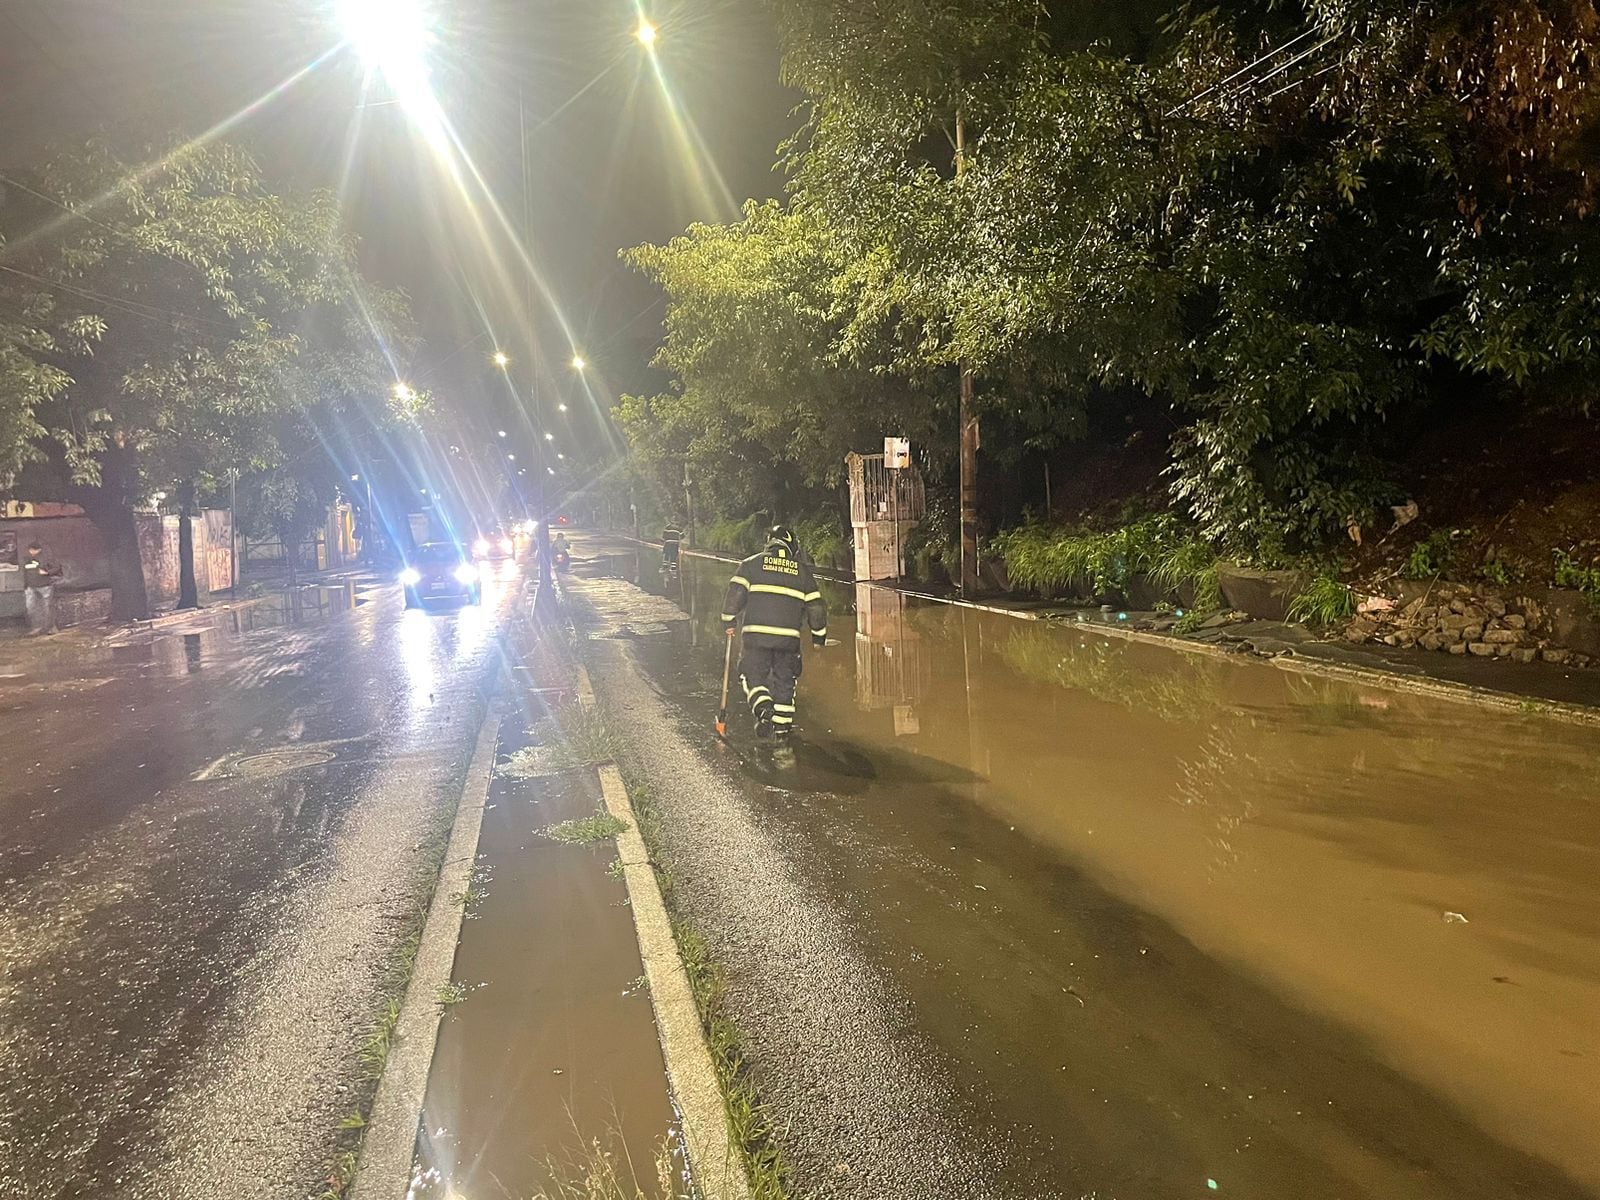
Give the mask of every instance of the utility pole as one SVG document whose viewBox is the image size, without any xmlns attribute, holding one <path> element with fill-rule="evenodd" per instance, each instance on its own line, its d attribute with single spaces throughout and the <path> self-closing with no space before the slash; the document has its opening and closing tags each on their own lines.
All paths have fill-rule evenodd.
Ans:
<svg viewBox="0 0 1600 1200">
<path fill-rule="evenodd" d="M 538 455 L 535 464 L 537 514 L 535 528 L 535 552 L 541 595 L 552 585 L 554 572 L 550 548 L 546 483 L 549 473 L 542 418 L 538 408 L 538 394 L 540 363 L 538 336 L 534 318 L 534 280 L 531 265 L 527 268 L 525 303 L 529 337 L 531 378 L 529 400 L 533 415 Z M 533 262 L 533 245 L 531 187 L 523 84 L 519 78 L 518 89 L 519 139 L 522 180 L 522 235 L 527 263 Z"/>
<path fill-rule="evenodd" d="M 695 519 L 695 509 L 690 472 L 687 460 L 683 465 L 683 483 L 686 506 L 686 533 L 688 547 L 692 549 L 696 547 Z"/>
<path fill-rule="evenodd" d="M 977 453 L 980 443 L 978 420 L 973 403 L 973 377 L 970 369 L 965 362 L 959 364 L 960 394 L 959 410 L 960 442 L 959 495 L 960 539 L 960 590 L 965 597 L 975 594 L 978 588 Z M 957 181 L 963 177 L 967 168 L 963 110 L 958 106 L 955 116 L 955 168 Z"/>
</svg>

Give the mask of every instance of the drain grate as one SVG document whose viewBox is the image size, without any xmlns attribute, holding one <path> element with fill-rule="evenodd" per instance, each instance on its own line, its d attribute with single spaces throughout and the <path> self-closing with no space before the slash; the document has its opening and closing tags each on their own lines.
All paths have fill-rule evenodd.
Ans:
<svg viewBox="0 0 1600 1200">
<path fill-rule="evenodd" d="M 233 771 L 238 774 L 257 776 L 278 774 L 297 769 L 318 766 L 334 761 L 337 755 L 324 749 L 307 747 L 303 748 L 288 748 L 251 755 L 237 760 L 233 765 Z"/>
</svg>

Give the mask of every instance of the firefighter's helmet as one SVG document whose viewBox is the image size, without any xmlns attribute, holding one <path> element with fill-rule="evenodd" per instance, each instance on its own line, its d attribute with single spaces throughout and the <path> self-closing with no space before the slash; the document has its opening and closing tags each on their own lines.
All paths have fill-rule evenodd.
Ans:
<svg viewBox="0 0 1600 1200">
<path fill-rule="evenodd" d="M 797 553 L 797 542 L 791 529 L 785 525 L 779 523 L 770 529 L 767 538 L 768 549 L 780 548 L 790 557 L 795 557 Z"/>
</svg>

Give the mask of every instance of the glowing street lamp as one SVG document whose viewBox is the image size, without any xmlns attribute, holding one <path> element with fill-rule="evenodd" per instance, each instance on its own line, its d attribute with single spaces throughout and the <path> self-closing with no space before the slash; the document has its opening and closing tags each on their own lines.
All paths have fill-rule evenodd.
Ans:
<svg viewBox="0 0 1600 1200">
<path fill-rule="evenodd" d="M 649 20 L 641 15 L 638 25 L 635 31 L 635 36 L 639 43 L 647 48 L 653 47 L 658 37 L 658 30 Z"/>
<path fill-rule="evenodd" d="M 558 410 L 562 412 L 568 411 L 568 405 L 564 402 L 560 402 L 558 405 Z"/>
<path fill-rule="evenodd" d="M 574 355 L 571 361 L 571 365 L 573 369 L 579 372 L 584 371 L 588 364 L 582 355 Z"/>
<path fill-rule="evenodd" d="M 392 395 L 398 401 L 406 402 L 412 400 L 415 394 L 412 388 L 403 382 L 396 382 L 392 389 Z"/>
<path fill-rule="evenodd" d="M 544 439 L 548 442 L 553 440 L 553 434 L 547 431 L 544 435 Z"/>
<path fill-rule="evenodd" d="M 503 439 L 508 436 L 507 431 L 502 429 L 497 431 L 499 437 Z"/>
<path fill-rule="evenodd" d="M 503 369 L 509 365 L 510 359 L 508 355 L 502 351 L 497 351 L 492 355 L 492 360 L 495 365 Z"/>
<path fill-rule="evenodd" d="M 516 458 L 515 454 L 508 454 L 507 456 L 508 460 L 514 462 Z"/>
<path fill-rule="evenodd" d="M 425 58 L 432 36 L 422 0 L 338 0 L 337 15 L 346 40 L 355 48 L 370 69 L 382 73 L 403 101 L 411 98 L 419 86 L 426 87 Z"/>
</svg>

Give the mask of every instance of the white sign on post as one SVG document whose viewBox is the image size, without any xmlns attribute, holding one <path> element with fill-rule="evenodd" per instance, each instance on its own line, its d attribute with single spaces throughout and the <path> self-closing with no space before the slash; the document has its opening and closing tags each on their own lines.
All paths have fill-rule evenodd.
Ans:
<svg viewBox="0 0 1600 1200">
<path fill-rule="evenodd" d="M 884 466 L 889 469 L 905 469 L 910 467 L 910 444 L 909 439 L 896 437 L 885 437 L 884 442 Z"/>
</svg>

